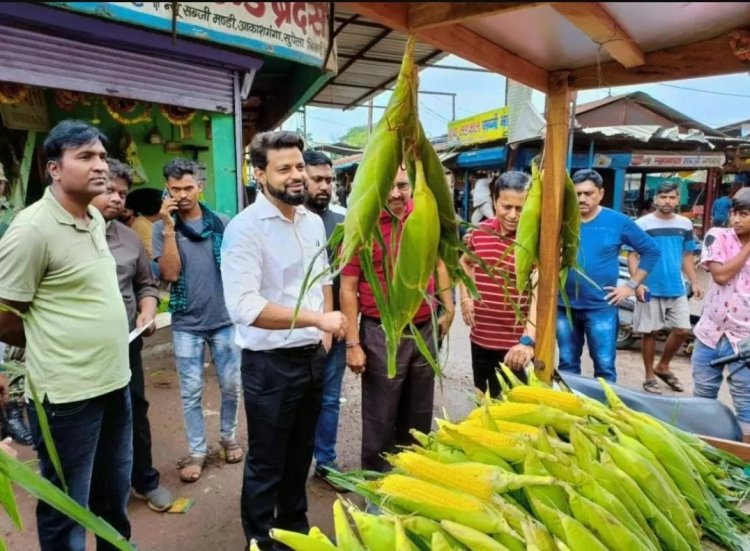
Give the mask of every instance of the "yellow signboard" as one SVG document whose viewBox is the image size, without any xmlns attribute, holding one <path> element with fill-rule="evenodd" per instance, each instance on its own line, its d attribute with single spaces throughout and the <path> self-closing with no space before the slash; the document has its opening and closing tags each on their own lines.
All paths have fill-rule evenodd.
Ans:
<svg viewBox="0 0 750 551">
<path fill-rule="evenodd" d="M 503 107 L 454 121 L 448 123 L 448 139 L 449 143 L 465 145 L 493 141 L 507 137 L 509 121 L 508 116 L 508 107 Z"/>
</svg>

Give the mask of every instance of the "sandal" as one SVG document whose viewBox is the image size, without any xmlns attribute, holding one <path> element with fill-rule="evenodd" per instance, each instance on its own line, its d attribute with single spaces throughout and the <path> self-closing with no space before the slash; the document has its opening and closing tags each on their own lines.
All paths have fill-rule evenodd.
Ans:
<svg viewBox="0 0 750 551">
<path fill-rule="evenodd" d="M 201 477 L 202 471 L 205 461 L 205 456 L 190 456 L 184 464 L 183 464 L 179 474 L 181 481 L 188 483 L 192 483 L 196 481 Z"/>
<path fill-rule="evenodd" d="M 220 441 L 221 449 L 221 455 L 226 462 L 231 464 L 240 462 L 243 457 L 243 450 L 235 439 L 227 440 L 222 440 Z"/>
<path fill-rule="evenodd" d="M 655 375 L 660 379 L 668 386 L 673 390 L 679 392 L 683 392 L 684 388 L 682 384 L 676 376 L 672 372 L 662 373 L 655 371 Z"/>
<path fill-rule="evenodd" d="M 649 379 L 643 382 L 643 390 L 650 393 L 655 394 L 661 395 L 662 391 L 656 379 Z"/>
</svg>

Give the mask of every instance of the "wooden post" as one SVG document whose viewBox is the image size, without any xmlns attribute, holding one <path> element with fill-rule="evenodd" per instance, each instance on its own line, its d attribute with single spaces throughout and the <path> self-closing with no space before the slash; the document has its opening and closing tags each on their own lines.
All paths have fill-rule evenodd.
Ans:
<svg viewBox="0 0 750 551">
<path fill-rule="evenodd" d="M 550 382 L 555 368 L 557 307 L 561 256 L 560 243 L 560 231 L 562 223 L 563 199 L 569 136 L 570 114 L 570 94 L 568 84 L 568 72 L 562 71 L 550 74 L 546 105 L 546 131 L 543 167 L 542 206 L 539 256 L 540 260 L 539 277 L 537 287 L 537 336 L 535 350 L 539 371 L 538 375 L 543 381 Z"/>
</svg>

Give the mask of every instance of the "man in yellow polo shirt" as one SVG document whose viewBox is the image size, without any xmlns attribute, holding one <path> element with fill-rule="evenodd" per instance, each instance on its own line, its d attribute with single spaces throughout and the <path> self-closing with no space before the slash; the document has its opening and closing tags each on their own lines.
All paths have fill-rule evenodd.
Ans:
<svg viewBox="0 0 750 551">
<path fill-rule="evenodd" d="M 0 242 L 0 301 L 25 314 L 23 319 L 8 313 L 0 313 L 0 341 L 27 348 L 27 370 L 45 410 L 71 497 L 110 523 L 127 539 L 131 537 L 127 506 L 132 460 L 132 422 L 129 390 L 128 319 L 119 291 L 115 263 L 105 239 L 105 222 L 98 210 L 88 205 L 92 199 L 106 189 L 108 178 L 105 145 L 107 141 L 99 130 L 81 121 L 63 121 L 51 130 L 43 145 L 50 184 L 42 199 L 20 212 Z M 86 535 L 82 526 L 40 501 L 37 507 L 37 526 L 41 551 L 85 551 Z M 28 412 L 41 475 L 61 487 L 42 438 L 34 407 L 27 388 Z M 98 542 L 97 550 L 112 548 Z"/>
</svg>

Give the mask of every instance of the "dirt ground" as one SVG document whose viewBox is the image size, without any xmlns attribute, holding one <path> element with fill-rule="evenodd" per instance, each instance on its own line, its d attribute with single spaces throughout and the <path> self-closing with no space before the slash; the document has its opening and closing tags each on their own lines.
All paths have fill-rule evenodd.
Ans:
<svg viewBox="0 0 750 551">
<path fill-rule="evenodd" d="M 162 481 L 177 496 L 195 499 L 194 506 L 185 514 L 160 514 L 152 512 L 143 502 L 131 500 L 130 510 L 134 541 L 142 551 L 167 551 L 244 550 L 245 542 L 240 520 L 239 505 L 242 477 L 242 464 L 227 465 L 215 457 L 210 461 L 201 479 L 192 485 L 180 483 L 176 462 L 186 454 L 178 383 L 171 352 L 169 329 L 160 329 L 152 339 L 145 355 L 147 392 L 151 405 L 150 416 L 154 442 L 153 451 L 155 466 L 162 472 Z M 470 410 L 471 372 L 467 329 L 459 317 L 451 330 L 446 375 L 441 387 L 436 385 L 435 414 L 442 415 L 443 407 L 452 418 L 460 418 Z M 340 464 L 345 469 L 359 468 L 360 422 L 360 400 L 359 381 L 350 371 L 346 373 L 342 395 L 344 399 L 341 411 L 338 449 Z M 0 531 L 12 551 L 31 551 L 37 549 L 34 512 L 35 500 L 19 489 L 18 494 L 26 531 L 20 534 L 11 527 L 4 513 L 0 513 Z M 324 483 L 311 477 L 308 486 L 310 522 L 332 536 L 331 506 L 336 494 Z M 215 450 L 218 446 L 218 387 L 213 367 L 208 367 L 204 400 L 209 440 Z M 619 383 L 639 390 L 644 376 L 637 343 L 634 350 L 621 351 L 618 356 Z M 679 353 L 671 367 L 686 386 L 685 396 L 692 395 L 689 357 Z M 246 432 L 243 410 L 240 416 L 239 438 L 244 444 Z M 20 458 L 33 461 L 35 453 L 27 448 L 20 448 Z M 726 384 L 722 389 L 721 400 L 730 405 Z M 585 373 L 591 375 L 590 361 L 585 357 Z M 671 392 L 664 386 L 665 394 Z"/>
</svg>

